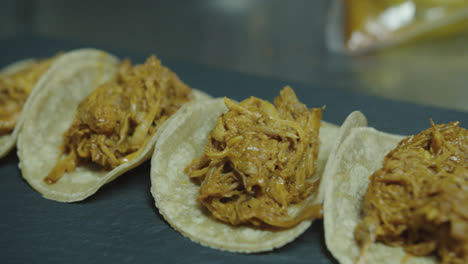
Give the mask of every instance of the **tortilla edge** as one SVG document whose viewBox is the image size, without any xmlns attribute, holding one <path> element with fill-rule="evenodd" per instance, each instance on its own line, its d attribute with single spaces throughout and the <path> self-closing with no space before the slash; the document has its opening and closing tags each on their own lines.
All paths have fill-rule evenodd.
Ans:
<svg viewBox="0 0 468 264">
<path fill-rule="evenodd" d="M 16 141 L 20 128 L 22 124 L 19 122 L 22 118 L 21 117 L 25 114 L 24 111 L 20 114 L 20 118 L 14 128 L 11 133 L 0 136 L 0 159 L 6 156 L 15 147 Z M 14 62 L 6 66 L 0 70 L 0 75 L 7 75 L 12 74 L 25 68 L 36 61 L 36 59 L 31 58 L 29 59 L 25 59 Z"/>
<path fill-rule="evenodd" d="M 249 246 L 240 245 L 228 246 L 224 243 L 214 243 L 208 239 L 198 236 L 192 232 L 185 230 L 184 226 L 180 225 L 176 219 L 172 219 L 172 217 L 166 215 L 165 206 L 160 205 L 165 201 L 160 200 L 157 188 L 155 186 L 157 183 L 157 172 L 153 168 L 153 166 L 157 166 L 156 162 L 157 156 L 157 146 L 152 158 L 151 181 L 152 183 L 151 188 L 151 192 L 155 200 L 155 205 L 159 212 L 172 228 L 191 240 L 202 245 L 212 248 L 225 251 L 241 253 L 256 253 L 270 251 L 283 246 L 291 242 L 307 230 L 307 229 L 312 223 L 312 221 L 306 221 L 295 227 L 297 229 L 295 233 L 276 243 L 271 243 L 263 244 L 263 246 L 255 249 L 249 248 Z M 332 155 L 337 149 L 341 142 L 346 136 L 351 127 L 356 126 L 364 126 L 368 123 L 365 117 L 361 112 L 356 111 L 349 115 L 341 127 L 339 127 L 338 137 L 338 141 L 332 149 L 329 155 Z M 170 136 L 166 135 L 163 135 L 160 142 L 164 142 Z M 171 129 L 167 129 L 167 133 L 170 133 Z M 182 125 L 186 122 L 179 121 Z M 171 124 L 171 126 L 177 126 L 177 124 Z M 179 118 L 189 118 L 183 116 Z M 313 203 L 317 202 L 316 198 Z M 174 131 L 176 128 L 172 128 Z M 325 173 L 326 168 L 323 172 Z"/>
<path fill-rule="evenodd" d="M 121 165 L 113 169 L 104 175 L 99 182 L 98 182 L 91 188 L 85 191 L 77 193 L 66 193 L 51 191 L 37 186 L 23 174 L 23 178 L 29 183 L 31 187 L 40 193 L 44 198 L 61 202 L 78 202 L 86 199 L 95 194 L 103 186 L 136 167 L 140 165 L 151 157 L 154 146 L 160 135 L 167 125 L 170 118 L 165 122 L 164 122 L 155 134 L 151 138 L 140 154 L 135 158 L 129 162 Z M 211 97 L 211 96 L 201 90 L 192 89 L 195 97 L 193 101 L 204 100 Z"/>
<path fill-rule="evenodd" d="M 356 263 L 354 257 L 347 254 L 340 254 L 344 252 L 337 252 L 336 248 L 338 248 L 333 241 L 342 241 L 342 243 L 348 243 L 352 247 L 359 248 L 359 247 L 353 238 L 351 242 L 340 233 L 333 230 L 331 235 L 329 231 L 331 229 L 332 223 L 337 222 L 345 223 L 345 219 L 340 220 L 333 214 L 331 218 L 326 216 L 329 215 L 329 208 L 328 203 L 331 201 L 335 202 L 333 196 L 337 191 L 338 187 L 334 184 L 329 184 L 325 193 L 324 216 L 324 229 L 325 243 L 327 248 L 334 258 L 341 263 Z M 349 136 L 344 141 L 338 150 L 337 154 L 334 158 L 335 160 L 327 173 L 334 174 L 327 177 L 333 178 L 332 183 L 337 183 L 336 179 L 334 179 L 340 164 L 336 162 L 341 160 L 342 156 L 351 152 L 347 149 L 354 147 L 351 143 L 354 138 L 366 133 L 372 133 L 374 137 L 383 138 L 389 138 L 384 140 L 394 141 L 395 146 L 407 136 L 392 134 L 380 131 L 370 127 L 366 127 L 364 128 L 360 128 L 352 129 Z M 389 259 L 389 262 L 384 263 L 395 263 L 401 260 L 398 257 L 391 253 L 399 250 L 404 252 L 401 247 L 394 247 L 388 246 L 382 243 L 372 243 L 379 248 L 374 247 L 366 252 L 366 255 L 370 255 L 373 258 L 375 254 L 379 258 L 384 258 L 388 256 L 379 257 L 379 254 L 390 253 L 390 257 L 395 257 L 395 259 Z M 423 263 L 428 264 L 437 262 L 434 257 L 421 257 L 411 256 L 406 263 Z M 359 208 L 361 207 L 359 202 L 362 197 L 355 193 L 351 193 L 357 195 L 352 195 L 351 203 Z M 368 177 L 371 175 L 359 175 L 354 177 Z M 353 176 L 348 177 L 348 181 L 353 180 Z M 382 160 L 378 160 L 379 166 L 381 166 Z M 355 226 L 353 226 L 351 232 L 354 231 Z M 388 153 L 382 153 L 384 157 Z M 336 236 L 340 236 L 337 240 Z M 332 236 L 334 237 L 332 242 Z M 393 252 L 388 252 L 390 250 Z"/>
</svg>

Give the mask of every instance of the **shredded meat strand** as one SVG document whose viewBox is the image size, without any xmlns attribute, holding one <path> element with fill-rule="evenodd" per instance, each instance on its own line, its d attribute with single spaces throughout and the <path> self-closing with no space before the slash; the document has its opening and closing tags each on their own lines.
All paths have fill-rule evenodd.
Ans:
<svg viewBox="0 0 468 264">
<path fill-rule="evenodd" d="M 151 56 L 144 64 L 132 67 L 131 62 L 127 59 L 119 65 L 118 72 L 115 78 L 99 86 L 80 104 L 74 121 L 70 128 L 63 135 L 64 142 L 62 146 L 62 153 L 66 154 L 65 158 L 60 159 L 55 167 L 48 176 L 44 179 L 46 183 L 52 184 L 59 180 L 65 172 L 72 172 L 78 164 L 94 163 L 107 170 L 112 169 L 135 158 L 162 124 L 184 104 L 192 98 L 191 89 L 186 85 L 169 69 L 163 66 L 155 56 Z"/>
<path fill-rule="evenodd" d="M 14 73 L 2 76 L 0 76 L 0 136 L 8 134 L 13 130 L 22 112 L 24 103 L 39 79 L 49 68 L 57 56 L 52 58 L 35 61 L 23 69 Z"/>
<path fill-rule="evenodd" d="M 291 87 L 285 87 L 273 104 L 254 97 L 245 100 L 238 104 L 226 98 L 225 103 L 230 110 L 218 118 L 216 127 L 210 132 L 203 156 L 192 161 L 185 169 L 191 179 L 200 185 L 198 201 L 210 210 L 214 218 L 233 225 L 250 224 L 256 226 L 287 228 L 294 226 L 306 219 L 321 218 L 321 205 L 311 205 L 292 218 L 288 212 L 288 205 L 301 203 L 317 189 L 319 181 L 310 181 L 316 170 L 316 163 L 319 147 L 319 140 L 318 136 L 321 123 L 322 108 L 309 109 L 298 101 Z"/>
<path fill-rule="evenodd" d="M 362 210 L 365 217 L 356 228 L 354 232 L 355 239 L 362 248 L 367 248 L 369 244 L 375 241 L 379 241 L 392 246 L 402 246 L 407 253 L 416 256 L 437 255 L 443 263 L 468 263 L 468 131 L 459 127 L 459 121 L 442 125 L 435 125 L 417 135 L 408 137 L 399 143 L 398 147 L 387 154 L 383 162 L 383 167 L 374 173 L 370 178 L 370 183 L 364 198 Z"/>
</svg>

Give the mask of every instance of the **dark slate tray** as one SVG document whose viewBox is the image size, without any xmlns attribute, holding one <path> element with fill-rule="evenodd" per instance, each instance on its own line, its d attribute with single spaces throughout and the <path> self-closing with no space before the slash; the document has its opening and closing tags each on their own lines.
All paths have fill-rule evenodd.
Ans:
<svg viewBox="0 0 468 264">
<path fill-rule="evenodd" d="M 0 263 L 179 263 L 269 263 L 335 263 L 324 244 L 322 221 L 315 221 L 311 228 L 291 244 L 272 252 L 252 255 L 228 253 L 204 247 L 192 242 L 172 229 L 159 214 L 150 193 L 150 163 L 147 162 L 99 190 L 97 194 L 82 202 L 67 204 L 51 201 L 43 198 L 22 179 L 15 150 L 0 161 Z M 392 133 L 411 134 L 429 127 L 429 117 L 438 123 L 460 120 L 463 126 L 467 126 L 468 114 L 444 109 L 398 102 L 341 91 L 325 85 L 303 84 L 253 76 L 210 67 L 162 59 L 164 63 L 173 69 L 187 84 L 216 96 L 226 96 L 240 100 L 252 95 L 272 100 L 284 85 L 289 84 L 294 88 L 299 98 L 310 107 L 326 105 L 323 119 L 339 125 L 352 110 L 361 110 L 368 118 L 370 126 Z M 60 50 L 67 50 L 87 46 L 80 43 L 36 36 L 19 36 L 0 41 L 0 67 L 21 58 L 49 56 Z M 109 50 L 122 57 L 130 57 L 135 62 L 142 62 L 149 54 Z"/>
</svg>

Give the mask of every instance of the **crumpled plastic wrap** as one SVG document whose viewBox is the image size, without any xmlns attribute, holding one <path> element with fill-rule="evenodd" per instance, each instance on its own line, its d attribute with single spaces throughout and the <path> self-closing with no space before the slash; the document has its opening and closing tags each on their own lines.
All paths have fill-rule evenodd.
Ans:
<svg viewBox="0 0 468 264">
<path fill-rule="evenodd" d="M 359 54 L 391 46 L 412 40 L 437 37 L 443 37 L 468 31 L 468 0 L 332 0 L 327 28 L 327 45 L 332 51 L 349 54 Z"/>
</svg>

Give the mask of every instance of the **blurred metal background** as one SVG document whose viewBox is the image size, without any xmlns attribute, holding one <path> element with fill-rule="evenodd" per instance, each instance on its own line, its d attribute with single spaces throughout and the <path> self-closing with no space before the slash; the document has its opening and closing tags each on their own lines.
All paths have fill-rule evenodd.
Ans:
<svg viewBox="0 0 468 264">
<path fill-rule="evenodd" d="M 116 1 L 106 1 L 4 0 L 0 2 L 0 40 L 19 34 L 34 34 L 82 41 L 87 43 L 143 53 L 153 53 L 185 61 L 212 65 L 232 70 L 281 79 L 298 81 L 329 89 L 350 90 L 383 97 L 468 111 L 468 34 L 442 39 L 437 39 L 409 44 L 363 56 L 349 57 L 331 53 L 327 49 L 325 43 L 325 30 L 329 0 L 284 1 L 280 0 L 228 0 Z"/>
</svg>

